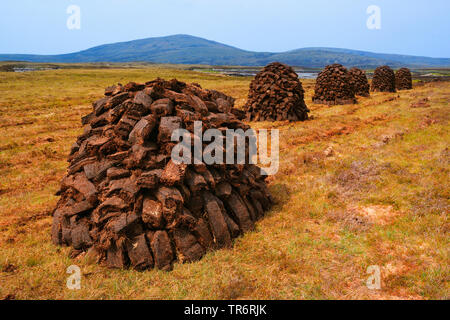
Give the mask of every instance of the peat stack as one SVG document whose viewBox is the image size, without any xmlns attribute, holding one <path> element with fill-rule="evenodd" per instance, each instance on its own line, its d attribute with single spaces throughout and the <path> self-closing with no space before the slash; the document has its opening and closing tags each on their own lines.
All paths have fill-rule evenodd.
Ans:
<svg viewBox="0 0 450 320">
<path fill-rule="evenodd" d="M 395 73 L 396 87 L 397 90 L 408 90 L 412 89 L 412 77 L 410 69 L 406 68 L 401 68 Z"/>
<path fill-rule="evenodd" d="M 171 141 L 172 132 L 179 128 L 187 129 L 182 138 L 191 137 L 191 148 L 200 139 L 194 133 L 194 121 L 201 121 L 201 130 L 216 128 L 223 132 L 227 129 L 250 129 L 234 115 L 234 99 L 216 91 L 204 90 L 199 85 L 182 83 L 176 80 L 166 81 L 159 79 L 143 84 L 132 83 L 106 88 L 105 97 L 93 104 L 93 112 L 82 119 L 85 130 L 73 146 L 68 160 L 70 164 L 59 191 L 60 199 L 53 214 L 52 239 L 55 244 L 73 246 L 72 257 L 84 252 L 110 267 L 119 268 L 131 267 L 140 270 L 155 268 L 170 270 L 174 261 L 189 262 L 199 260 L 208 250 L 232 246 L 233 239 L 253 228 L 255 223 L 271 206 L 272 200 L 259 168 L 253 165 L 233 165 L 179 164 L 170 156 L 175 143 Z"/>
<path fill-rule="evenodd" d="M 328 66 L 318 75 L 315 88 L 315 94 L 312 101 L 317 104 L 333 105 L 350 104 L 358 103 L 355 97 L 354 87 L 352 83 L 352 77 L 346 68 L 339 64 L 333 64 Z"/>
<path fill-rule="evenodd" d="M 247 115 L 247 121 L 280 121 L 284 120 L 295 121 L 303 121 L 308 119 L 308 114 L 309 110 L 304 101 L 304 90 L 297 74 L 292 67 L 276 62 L 268 65 L 260 72 L 256 75 L 255 79 L 251 82 L 248 100 L 244 108 Z"/>
<path fill-rule="evenodd" d="M 396 92 L 395 81 L 395 75 L 393 70 L 388 66 L 381 66 L 377 68 L 376 67 L 373 78 L 371 90 L 375 92 Z"/>
<path fill-rule="evenodd" d="M 355 67 L 355 68 L 350 69 L 349 72 L 352 78 L 352 83 L 354 87 L 355 95 L 366 97 L 369 97 L 370 93 L 370 87 L 366 74 L 366 72 L 360 69 Z"/>
</svg>

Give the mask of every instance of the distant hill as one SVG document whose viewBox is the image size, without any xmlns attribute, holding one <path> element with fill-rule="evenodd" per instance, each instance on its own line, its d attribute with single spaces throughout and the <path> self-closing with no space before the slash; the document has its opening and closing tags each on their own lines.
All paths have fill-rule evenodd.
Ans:
<svg viewBox="0 0 450 320">
<path fill-rule="evenodd" d="M 103 45 L 79 52 L 59 55 L 35 55 L 13 54 L 0 54 L 0 61 L 18 61 L 64 63 L 111 62 L 133 62 L 140 61 L 158 63 L 220 65 L 253 66 L 262 66 L 274 61 L 278 61 L 295 66 L 318 68 L 334 63 L 340 63 L 347 66 L 355 66 L 363 68 L 373 68 L 386 64 L 392 67 L 399 67 L 404 66 L 416 68 L 423 67 L 450 67 L 450 59 L 375 53 L 345 49 L 329 48 L 304 48 L 281 53 L 261 52 L 255 52 L 247 51 L 227 45 L 197 37 L 186 35 L 173 35 L 175 36 L 160 37 Z"/>
</svg>

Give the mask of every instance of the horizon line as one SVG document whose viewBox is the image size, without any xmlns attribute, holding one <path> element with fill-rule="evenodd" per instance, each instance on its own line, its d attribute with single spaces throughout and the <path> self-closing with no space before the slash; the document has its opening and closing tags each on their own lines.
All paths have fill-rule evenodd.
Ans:
<svg viewBox="0 0 450 320">
<path fill-rule="evenodd" d="M 136 39 L 132 40 L 120 41 L 96 45 L 80 50 L 66 53 L 54 54 L 23 53 L 4 53 L 0 52 L 0 55 L 17 55 L 40 56 L 55 56 L 68 55 L 78 53 L 92 49 L 108 45 L 112 45 L 137 41 L 141 41 L 151 39 L 163 38 L 167 38 L 179 36 L 184 36 L 201 39 L 230 47 L 247 52 L 254 53 L 264 53 L 277 54 L 286 53 L 298 50 L 311 49 L 335 49 L 348 50 L 378 54 L 384 54 L 400 56 L 406 56 L 422 58 L 445 59 L 450 59 L 450 57 L 438 57 L 419 55 L 411 54 L 395 53 L 391 53 L 362 50 L 360 49 L 354 49 L 339 47 L 328 47 L 324 46 L 304 47 L 297 48 L 284 51 L 278 51 L 274 52 L 270 51 L 256 51 L 248 50 L 214 40 L 209 39 L 193 35 L 187 34 L 172 34 L 172 35 L 149 37 Z"/>
</svg>

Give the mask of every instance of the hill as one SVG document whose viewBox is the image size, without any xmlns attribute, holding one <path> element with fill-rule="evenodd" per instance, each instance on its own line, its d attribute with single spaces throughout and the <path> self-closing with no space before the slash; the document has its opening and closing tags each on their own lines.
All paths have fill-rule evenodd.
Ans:
<svg viewBox="0 0 450 320">
<path fill-rule="evenodd" d="M 395 67 L 407 66 L 412 67 L 450 67 L 450 59 L 376 53 L 346 49 L 328 48 L 304 48 L 281 53 L 247 51 L 217 42 L 187 35 L 176 35 L 172 36 L 151 38 L 103 45 L 75 53 L 56 55 L 0 54 L 0 61 L 8 61 L 13 60 L 18 61 L 64 63 L 111 62 L 130 62 L 141 61 L 158 63 L 219 65 L 254 66 L 265 65 L 274 61 L 278 61 L 296 66 L 320 68 L 333 63 L 340 63 L 347 66 L 355 66 L 365 68 L 372 68 L 386 64 Z"/>
</svg>

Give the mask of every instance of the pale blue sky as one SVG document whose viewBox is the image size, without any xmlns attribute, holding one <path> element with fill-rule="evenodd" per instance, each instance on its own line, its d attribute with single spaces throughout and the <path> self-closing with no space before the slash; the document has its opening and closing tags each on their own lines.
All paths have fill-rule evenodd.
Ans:
<svg viewBox="0 0 450 320">
<path fill-rule="evenodd" d="M 101 44 L 176 34 L 189 34 L 221 42 L 247 50 L 276 52 L 314 46 L 347 48 L 386 53 L 394 53 L 442 57 L 450 57 L 450 1 L 445 0 L 247 0 L 41 0 L 4 1 L 0 2 L 0 53 L 20 53 L 53 54 L 66 53 L 83 50 Z M 377 5 L 381 8 L 382 30 L 369 30 L 366 26 L 367 15 L 366 10 L 369 5 Z M 81 7 L 81 30 L 67 30 L 66 23 L 68 16 L 65 9 L 72 4 Z"/>
</svg>

